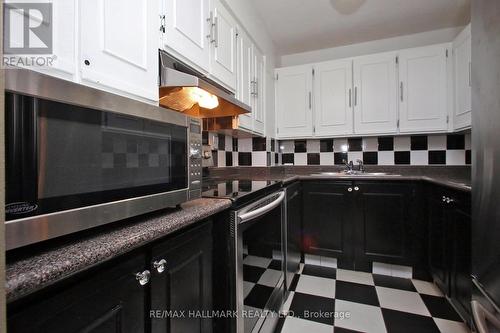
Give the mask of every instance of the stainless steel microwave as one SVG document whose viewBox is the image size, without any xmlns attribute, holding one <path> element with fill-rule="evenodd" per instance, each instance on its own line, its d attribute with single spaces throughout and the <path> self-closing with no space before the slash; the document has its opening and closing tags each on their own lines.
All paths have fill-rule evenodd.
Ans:
<svg viewBox="0 0 500 333">
<path fill-rule="evenodd" d="M 172 206 L 201 196 L 201 120 L 188 117 L 183 114 L 24 69 L 9 69 L 5 71 L 6 191 L 6 248 L 12 249 Z"/>
</svg>

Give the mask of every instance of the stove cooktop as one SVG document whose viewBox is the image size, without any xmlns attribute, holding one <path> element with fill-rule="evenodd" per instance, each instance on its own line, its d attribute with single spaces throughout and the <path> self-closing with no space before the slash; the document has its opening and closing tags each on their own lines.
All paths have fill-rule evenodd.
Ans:
<svg viewBox="0 0 500 333">
<path fill-rule="evenodd" d="M 243 199 L 248 200 L 268 193 L 272 191 L 275 191 L 281 187 L 281 181 L 263 180 L 249 180 L 240 179 L 236 180 L 220 180 L 204 181 L 202 188 L 202 197 L 231 199 L 233 201 L 239 201 Z"/>
</svg>

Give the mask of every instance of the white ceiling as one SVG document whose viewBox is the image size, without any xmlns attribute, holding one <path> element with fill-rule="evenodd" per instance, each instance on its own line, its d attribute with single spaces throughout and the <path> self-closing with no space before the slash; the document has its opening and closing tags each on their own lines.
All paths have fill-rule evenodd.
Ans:
<svg viewBox="0 0 500 333">
<path fill-rule="evenodd" d="M 470 18 L 470 0 L 250 0 L 255 2 L 257 9 L 264 21 L 267 29 L 276 45 L 278 55 L 283 55 L 363 42 L 422 32 L 449 27 L 466 25 Z"/>
</svg>

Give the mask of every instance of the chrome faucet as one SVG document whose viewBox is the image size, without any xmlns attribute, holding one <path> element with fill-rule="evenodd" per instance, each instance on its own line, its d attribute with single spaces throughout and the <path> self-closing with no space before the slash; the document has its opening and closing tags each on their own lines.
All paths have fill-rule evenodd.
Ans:
<svg viewBox="0 0 500 333">
<path fill-rule="evenodd" d="M 364 171 L 365 173 L 365 169 L 363 161 L 361 159 L 357 159 L 358 167 L 359 172 L 363 173 Z"/>
<path fill-rule="evenodd" d="M 354 168 L 354 166 L 353 161 L 347 162 L 348 161 L 344 159 L 343 162 L 346 168 L 345 171 L 348 173 L 352 173 Z"/>
</svg>

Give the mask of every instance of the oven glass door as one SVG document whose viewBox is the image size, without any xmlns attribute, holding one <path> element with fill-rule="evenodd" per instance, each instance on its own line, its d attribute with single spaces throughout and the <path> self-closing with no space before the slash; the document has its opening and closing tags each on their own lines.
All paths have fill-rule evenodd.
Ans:
<svg viewBox="0 0 500 333">
<path fill-rule="evenodd" d="M 282 220 L 282 206 L 280 205 L 259 218 L 239 225 L 242 232 L 243 256 L 243 310 L 245 310 L 244 321 L 244 332 L 251 332 L 261 325 L 268 319 L 264 316 L 267 310 L 269 315 L 276 316 L 280 302 L 279 298 L 284 278 L 283 263 L 284 257 L 283 253 Z"/>
<path fill-rule="evenodd" d="M 7 101 L 11 107 L 11 116 L 7 117 L 7 126 L 11 132 L 12 144 L 7 146 L 7 203 L 26 202 L 37 209 L 23 214 L 8 214 L 10 219 L 42 214 L 135 197 L 187 188 L 187 127 L 158 122 L 136 117 L 127 116 L 23 96 L 8 94 Z"/>
</svg>

